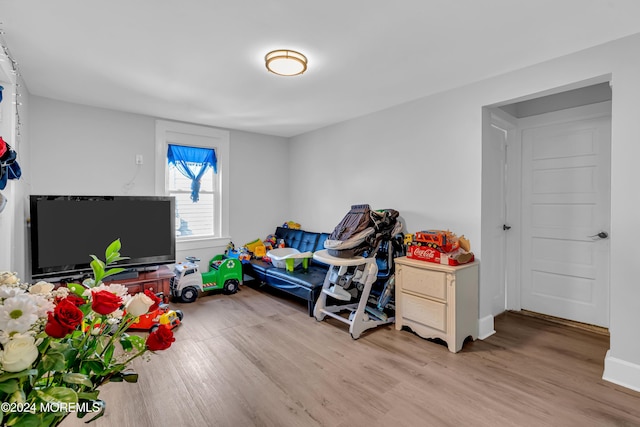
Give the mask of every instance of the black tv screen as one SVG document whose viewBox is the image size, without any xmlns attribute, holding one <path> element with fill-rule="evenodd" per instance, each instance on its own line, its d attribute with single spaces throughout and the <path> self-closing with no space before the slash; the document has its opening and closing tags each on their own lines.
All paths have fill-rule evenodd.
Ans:
<svg viewBox="0 0 640 427">
<path fill-rule="evenodd" d="M 117 266 L 127 268 L 137 268 L 148 267 L 175 262 L 175 199 L 171 197 L 115 196 L 45 196 L 31 195 L 30 200 L 31 232 L 31 267 L 32 278 L 37 279 L 57 276 L 68 277 L 81 275 L 91 271 L 90 264 L 92 254 L 103 260 L 106 247 L 114 240 L 120 239 L 122 247 L 120 253 L 129 259 L 118 262 Z"/>
</svg>

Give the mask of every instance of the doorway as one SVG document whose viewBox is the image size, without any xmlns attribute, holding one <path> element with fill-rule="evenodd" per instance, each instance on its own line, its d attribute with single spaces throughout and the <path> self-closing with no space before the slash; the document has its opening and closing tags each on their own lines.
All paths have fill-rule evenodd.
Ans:
<svg viewBox="0 0 640 427">
<path fill-rule="evenodd" d="M 609 326 L 609 264 L 611 92 L 608 82 L 587 87 L 489 109 L 490 122 L 485 121 L 484 125 L 500 129 L 506 138 L 503 156 L 503 179 L 496 172 L 497 158 L 483 158 L 483 224 L 491 222 L 491 230 L 503 233 L 483 233 L 483 263 L 488 257 L 491 268 L 482 279 L 495 280 L 504 285 L 492 289 L 492 312 L 494 316 L 500 312 L 498 300 L 504 300 L 503 309 L 525 310 L 604 327 Z M 486 129 L 483 133 L 483 156 L 491 154 L 490 146 L 496 148 L 500 135 Z M 486 206 L 504 202 L 503 214 L 497 217 L 502 208 L 493 207 L 494 219 L 484 215 L 492 212 Z M 486 178 L 492 185 L 484 184 Z"/>
</svg>

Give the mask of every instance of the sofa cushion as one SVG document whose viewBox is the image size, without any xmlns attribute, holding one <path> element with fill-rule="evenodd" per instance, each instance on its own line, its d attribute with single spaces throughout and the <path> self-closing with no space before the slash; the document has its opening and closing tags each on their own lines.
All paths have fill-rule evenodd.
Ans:
<svg viewBox="0 0 640 427">
<path fill-rule="evenodd" d="M 324 247 L 324 243 L 327 238 L 328 238 L 329 234 L 327 233 L 320 233 L 317 241 L 316 246 L 312 251 L 315 252 L 325 249 Z M 312 259 L 311 261 L 311 265 L 319 266 L 320 267 L 324 267 L 326 270 L 328 267 L 328 265 L 319 261 Z"/>
<path fill-rule="evenodd" d="M 328 269 L 316 266 L 310 266 L 307 270 L 301 269 L 297 269 L 291 272 L 284 269 L 272 268 L 267 270 L 266 273 L 269 283 L 289 284 L 308 289 L 314 289 L 322 286 Z"/>
<path fill-rule="evenodd" d="M 284 239 L 285 245 L 287 247 L 295 248 L 301 252 L 313 251 L 316 247 L 320 233 L 310 232 L 298 229 L 291 229 L 280 227 L 278 227 L 276 231 L 276 238 L 280 239 Z"/>
</svg>

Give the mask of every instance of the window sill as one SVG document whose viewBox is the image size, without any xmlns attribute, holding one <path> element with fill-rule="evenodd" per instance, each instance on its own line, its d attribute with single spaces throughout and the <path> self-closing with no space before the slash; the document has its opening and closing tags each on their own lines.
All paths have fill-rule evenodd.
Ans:
<svg viewBox="0 0 640 427">
<path fill-rule="evenodd" d="M 176 249 L 179 251 L 184 251 L 200 249 L 207 249 L 212 247 L 221 246 L 225 246 L 230 242 L 230 237 L 194 237 L 192 238 L 180 238 L 176 239 Z"/>
</svg>

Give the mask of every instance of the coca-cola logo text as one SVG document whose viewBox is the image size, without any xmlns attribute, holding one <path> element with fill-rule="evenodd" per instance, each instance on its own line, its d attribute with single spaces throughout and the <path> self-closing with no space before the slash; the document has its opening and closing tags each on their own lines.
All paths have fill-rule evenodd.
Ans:
<svg viewBox="0 0 640 427">
<path fill-rule="evenodd" d="M 413 256 L 416 257 L 425 259 L 429 260 L 431 259 L 435 259 L 436 251 L 433 249 L 426 247 L 415 247 L 413 250 Z"/>
</svg>

